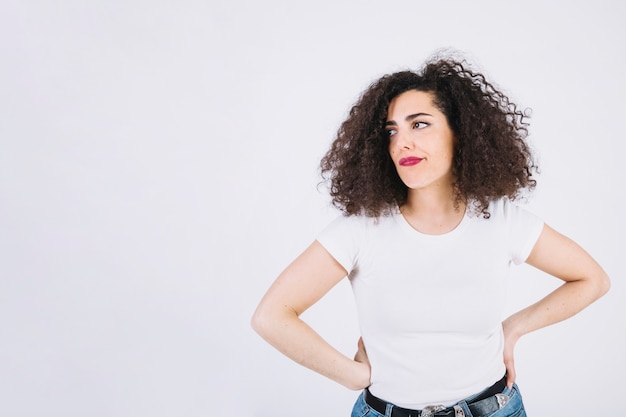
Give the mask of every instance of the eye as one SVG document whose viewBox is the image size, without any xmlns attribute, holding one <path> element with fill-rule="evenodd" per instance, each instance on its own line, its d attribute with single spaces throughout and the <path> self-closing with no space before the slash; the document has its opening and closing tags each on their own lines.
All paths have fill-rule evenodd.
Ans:
<svg viewBox="0 0 626 417">
<path fill-rule="evenodd" d="M 387 129 L 387 133 L 389 137 L 393 136 L 394 135 L 397 133 L 397 130 L 393 129 Z"/>
<path fill-rule="evenodd" d="M 413 128 L 416 129 L 421 129 L 426 127 L 429 126 L 429 123 L 418 121 L 417 121 L 413 123 Z"/>
</svg>

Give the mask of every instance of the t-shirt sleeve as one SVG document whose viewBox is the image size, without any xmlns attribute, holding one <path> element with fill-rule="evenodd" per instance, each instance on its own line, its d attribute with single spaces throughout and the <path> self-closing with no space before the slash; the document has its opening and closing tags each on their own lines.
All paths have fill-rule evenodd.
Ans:
<svg viewBox="0 0 626 417">
<path fill-rule="evenodd" d="M 362 230 L 361 222 L 357 216 L 340 216 L 333 221 L 317 235 L 316 239 L 344 268 L 348 274 L 356 267 L 359 249 L 360 237 Z"/>
<path fill-rule="evenodd" d="M 505 207 L 506 217 L 508 218 L 510 243 L 510 253 L 512 261 L 517 265 L 526 261 L 538 239 L 543 229 L 544 221 L 533 213 L 523 208 L 507 202 Z"/>
</svg>

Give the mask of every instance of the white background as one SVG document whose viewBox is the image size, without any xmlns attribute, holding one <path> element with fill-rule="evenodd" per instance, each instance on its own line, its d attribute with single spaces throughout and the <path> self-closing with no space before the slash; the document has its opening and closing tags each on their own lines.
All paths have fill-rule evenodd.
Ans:
<svg viewBox="0 0 626 417">
<path fill-rule="evenodd" d="M 494 1 L 312 1 L 53 1 L 3 0 L 0 11 L 0 416 L 191 416 L 348 416 L 356 394 L 292 362 L 267 345 L 250 329 L 249 320 L 259 299 L 277 275 L 336 214 L 319 182 L 318 164 L 340 122 L 363 89 L 383 73 L 419 66 L 436 48 L 452 47 L 461 51 L 523 107 L 533 108 L 530 140 L 542 168 L 538 187 L 527 206 L 554 227 L 578 241 L 603 265 L 613 280 L 611 293 L 573 319 L 524 337 L 516 349 L 519 380 L 530 416 L 582 416 L 617 410 L 623 397 L 625 362 L 623 258 L 624 143 L 625 49 L 624 5 L 617 1 L 506 2 Z M 349 285 L 346 280 L 303 316 L 325 337 L 347 355 L 354 354 L 358 331 Z M 535 301 L 557 285 L 557 281 L 522 265 L 512 273 L 510 311 Z"/>
</svg>

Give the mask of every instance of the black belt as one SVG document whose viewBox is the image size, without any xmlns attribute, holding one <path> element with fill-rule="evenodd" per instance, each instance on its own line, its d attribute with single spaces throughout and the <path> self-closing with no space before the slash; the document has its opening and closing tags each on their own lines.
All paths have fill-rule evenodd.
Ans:
<svg viewBox="0 0 626 417">
<path fill-rule="evenodd" d="M 468 408 L 474 417 L 481 417 L 493 413 L 501 408 L 501 403 L 495 395 L 503 391 L 506 386 L 506 376 L 487 389 L 476 398 L 467 403 Z M 380 414 L 385 415 L 388 403 L 385 401 L 374 396 L 366 389 L 364 393 L 365 402 L 372 408 Z M 419 417 L 423 414 L 422 410 L 414 410 L 402 408 L 391 404 L 393 406 L 391 414 L 391 417 Z M 442 410 L 429 414 L 433 417 L 451 417 L 455 416 L 455 411 L 453 407 L 449 407 Z"/>
</svg>

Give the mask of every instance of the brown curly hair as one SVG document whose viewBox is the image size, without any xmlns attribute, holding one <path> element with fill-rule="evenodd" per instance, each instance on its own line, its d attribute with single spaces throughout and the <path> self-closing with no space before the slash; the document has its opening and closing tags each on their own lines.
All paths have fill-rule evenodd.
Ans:
<svg viewBox="0 0 626 417">
<path fill-rule="evenodd" d="M 405 91 L 414 90 L 433 93 L 433 103 L 446 117 L 456 139 L 453 161 L 455 204 L 465 203 L 477 212 L 481 212 L 485 218 L 489 217 L 488 206 L 490 202 L 505 196 L 516 200 L 523 190 L 532 190 L 537 184 L 532 175 L 537 169 L 525 139 L 528 133 L 527 113 L 522 111 L 480 73 L 472 71 L 466 61 L 458 61 L 448 57 L 429 60 L 420 71 L 403 71 L 383 76 L 368 87 L 350 111 L 347 119 L 341 124 L 336 137 L 320 164 L 322 177 L 328 181 L 333 204 L 348 215 L 363 214 L 375 218 L 388 213 L 407 202 L 408 189 L 398 175 L 388 151 L 388 135 L 385 126 L 390 101 Z"/>
</svg>

